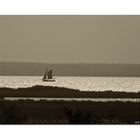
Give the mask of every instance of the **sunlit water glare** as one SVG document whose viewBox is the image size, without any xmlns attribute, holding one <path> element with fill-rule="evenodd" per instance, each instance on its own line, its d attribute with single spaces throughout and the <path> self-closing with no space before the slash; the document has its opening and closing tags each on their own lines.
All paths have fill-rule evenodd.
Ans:
<svg viewBox="0 0 140 140">
<path fill-rule="evenodd" d="M 36 85 L 51 86 L 64 87 L 74 89 L 78 89 L 82 91 L 104 91 L 108 90 L 117 91 L 136 92 L 139 92 L 140 90 L 140 77 L 55 77 L 56 81 L 57 82 L 44 82 L 42 81 L 42 77 L 38 76 L 0 76 L 0 87 L 18 88 L 23 87 L 31 87 Z"/>
</svg>

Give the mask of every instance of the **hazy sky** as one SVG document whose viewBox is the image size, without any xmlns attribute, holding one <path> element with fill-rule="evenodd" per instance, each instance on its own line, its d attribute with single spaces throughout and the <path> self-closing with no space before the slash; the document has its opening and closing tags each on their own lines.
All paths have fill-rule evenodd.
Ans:
<svg viewBox="0 0 140 140">
<path fill-rule="evenodd" d="M 113 63 L 140 63 L 140 16 L 0 16 L 0 61 L 20 61 L 29 62 L 64 63 L 70 62 L 75 63 Z"/>
</svg>

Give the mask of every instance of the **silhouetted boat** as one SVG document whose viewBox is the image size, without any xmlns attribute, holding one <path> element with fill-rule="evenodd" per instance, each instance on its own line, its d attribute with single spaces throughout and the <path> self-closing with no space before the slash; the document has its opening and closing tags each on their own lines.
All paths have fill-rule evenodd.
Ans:
<svg viewBox="0 0 140 140">
<path fill-rule="evenodd" d="M 55 79 L 53 79 L 52 71 L 53 72 L 52 70 L 48 70 L 50 71 L 46 71 L 42 80 L 45 82 L 55 82 Z"/>
</svg>

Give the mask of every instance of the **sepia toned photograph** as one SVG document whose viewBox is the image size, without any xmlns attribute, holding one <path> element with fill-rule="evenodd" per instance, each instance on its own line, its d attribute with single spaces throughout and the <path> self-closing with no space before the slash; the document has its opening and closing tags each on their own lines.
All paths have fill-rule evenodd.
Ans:
<svg viewBox="0 0 140 140">
<path fill-rule="evenodd" d="M 0 15 L 0 124 L 41 124 L 45 125 L 54 124 L 58 125 L 73 124 L 89 124 L 93 125 L 114 124 L 133 124 L 137 125 L 140 124 L 140 16 L 120 15 Z"/>
</svg>

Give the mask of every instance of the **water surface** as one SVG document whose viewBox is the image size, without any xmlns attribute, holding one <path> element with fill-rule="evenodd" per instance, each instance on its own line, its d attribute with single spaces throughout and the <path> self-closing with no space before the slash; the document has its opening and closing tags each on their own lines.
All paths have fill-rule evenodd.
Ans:
<svg viewBox="0 0 140 140">
<path fill-rule="evenodd" d="M 0 87 L 18 88 L 23 87 L 31 87 L 36 85 L 51 86 L 64 87 L 73 89 L 77 89 L 83 91 L 104 91 L 109 90 L 116 91 L 135 92 L 139 92 L 140 90 L 140 77 L 69 77 L 55 77 L 56 81 L 57 82 L 42 82 L 42 77 L 38 76 L 0 76 Z"/>
</svg>

